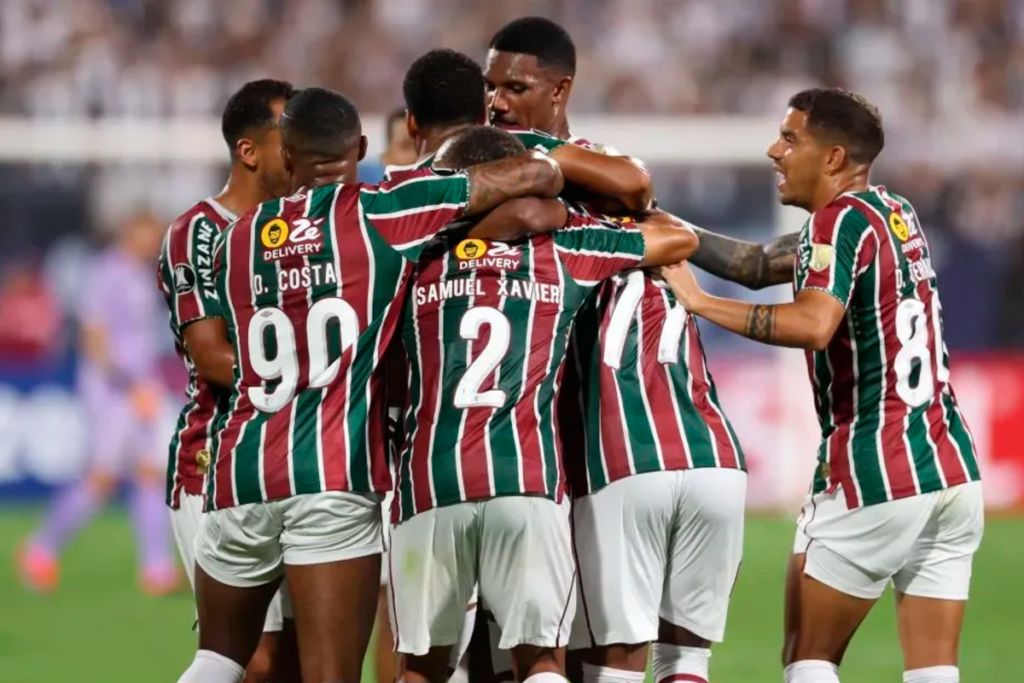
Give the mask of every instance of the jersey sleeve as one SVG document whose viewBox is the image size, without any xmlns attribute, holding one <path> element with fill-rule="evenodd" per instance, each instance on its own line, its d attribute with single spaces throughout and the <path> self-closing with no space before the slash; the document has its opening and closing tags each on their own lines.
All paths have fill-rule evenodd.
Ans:
<svg viewBox="0 0 1024 683">
<path fill-rule="evenodd" d="M 221 315 L 221 307 L 213 277 L 213 265 L 214 245 L 220 233 L 218 226 L 201 214 L 197 214 L 188 221 L 172 226 L 165 241 L 161 272 L 164 291 L 169 303 L 173 326 L 180 331 L 188 324 L 197 320 Z"/>
<path fill-rule="evenodd" d="M 506 130 L 520 140 L 528 150 L 537 150 L 545 153 L 549 153 L 568 143 L 565 141 L 539 130 L 527 128 L 508 128 Z"/>
<path fill-rule="evenodd" d="M 625 270 L 638 266 L 643 260 L 645 253 L 645 243 L 642 233 L 637 229 L 626 226 L 620 227 L 610 223 L 572 213 L 566 227 L 553 234 L 556 249 L 570 276 L 580 284 L 596 284 Z"/>
<path fill-rule="evenodd" d="M 389 244 L 407 258 L 416 262 L 425 244 L 463 215 L 468 204 L 470 193 L 470 180 L 465 172 L 439 171 L 430 168 L 404 175 L 393 181 L 361 189 L 360 200 L 363 218 L 373 226 Z"/>
<path fill-rule="evenodd" d="M 856 278 L 874 258 L 877 247 L 877 242 L 869 222 L 863 214 L 850 206 L 831 206 L 813 214 L 808 225 L 806 238 L 800 248 L 798 269 L 797 290 L 817 290 L 829 293 L 842 303 L 844 307 L 848 306 L 855 289 Z"/>
</svg>

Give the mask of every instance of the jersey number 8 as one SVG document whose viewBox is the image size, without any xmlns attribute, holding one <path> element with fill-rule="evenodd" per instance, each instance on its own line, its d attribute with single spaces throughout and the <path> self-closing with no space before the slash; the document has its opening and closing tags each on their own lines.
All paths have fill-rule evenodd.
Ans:
<svg viewBox="0 0 1024 683">
<path fill-rule="evenodd" d="M 249 399 L 259 411 L 269 413 L 277 412 L 293 400 L 299 383 L 300 365 L 294 327 L 288 316 L 279 308 L 267 308 L 257 312 L 250 322 L 247 335 L 251 366 L 256 374 L 265 382 L 280 381 L 271 391 L 266 386 L 250 387 L 247 393 Z M 329 363 L 328 325 L 333 319 L 338 321 L 342 354 L 358 340 L 359 322 L 355 310 L 344 300 L 332 297 L 319 300 L 309 310 L 306 321 L 309 378 L 308 387 L 314 389 L 323 388 L 335 380 L 340 368 L 340 357 Z M 268 358 L 263 338 L 267 328 L 273 328 L 277 351 L 275 358 Z"/>
<path fill-rule="evenodd" d="M 928 330 L 929 317 L 924 303 L 916 298 L 906 299 L 899 304 L 896 313 L 896 333 L 901 346 L 894 360 L 894 370 L 896 377 L 896 393 L 911 409 L 926 404 L 934 398 L 936 378 L 940 384 L 948 383 L 949 369 L 942 357 L 944 346 L 941 335 L 940 308 L 937 292 L 932 291 L 933 308 L 931 319 L 933 330 Z M 932 368 L 932 352 L 939 354 L 934 375 Z M 911 385 L 911 376 L 916 366 L 918 370 L 917 382 Z M 930 337 L 934 340 L 934 344 L 929 345 Z"/>
</svg>

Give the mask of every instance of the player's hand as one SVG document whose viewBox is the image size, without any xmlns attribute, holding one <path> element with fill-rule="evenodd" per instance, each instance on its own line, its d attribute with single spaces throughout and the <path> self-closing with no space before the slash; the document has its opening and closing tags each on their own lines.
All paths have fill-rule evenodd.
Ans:
<svg viewBox="0 0 1024 683">
<path fill-rule="evenodd" d="M 701 301 L 707 296 L 698 283 L 691 269 L 684 261 L 673 265 L 661 267 L 660 271 L 662 276 L 670 286 L 677 300 L 690 312 L 696 313 L 700 306 Z"/>
<path fill-rule="evenodd" d="M 138 417 L 142 420 L 148 422 L 155 421 L 160 411 L 161 397 L 160 390 L 154 386 L 149 384 L 140 382 L 132 386 L 129 392 L 129 398 L 132 406 Z"/>
</svg>

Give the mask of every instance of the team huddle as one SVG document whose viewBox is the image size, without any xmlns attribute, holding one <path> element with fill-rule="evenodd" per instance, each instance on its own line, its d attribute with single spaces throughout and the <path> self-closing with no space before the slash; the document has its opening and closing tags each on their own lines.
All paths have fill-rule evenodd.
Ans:
<svg viewBox="0 0 1024 683">
<path fill-rule="evenodd" d="M 386 579 L 390 628 L 404 683 L 447 682 L 466 649 L 478 603 L 492 625 L 493 674 L 532 682 L 643 683 L 649 659 L 656 683 L 708 683 L 712 644 L 724 640 L 729 598 L 742 561 L 746 474 L 743 453 L 708 370 L 696 317 L 766 344 L 804 349 L 823 438 L 810 491 L 800 515 L 786 589 L 784 676 L 788 683 L 836 683 L 846 645 L 890 580 L 896 590 L 906 683 L 958 682 L 957 653 L 972 564 L 984 527 L 975 447 L 950 385 L 937 285 L 927 241 L 910 202 L 867 180 L 884 140 L 879 114 L 864 98 L 836 89 L 814 89 L 795 94 L 769 153 L 779 177 L 780 201 L 811 213 L 802 231 L 762 246 L 699 229 L 658 208 L 650 175 L 640 161 L 570 134 L 565 112 L 575 74 L 575 49 L 564 29 L 543 18 L 512 21 L 492 38 L 484 69 L 462 53 L 436 49 L 413 63 L 404 79 L 405 127 L 415 148 L 415 162 L 390 166 L 379 185 L 357 182 L 366 144 L 356 106 L 340 93 L 267 80 L 248 83 L 231 98 L 222 121 L 233 167 L 227 187 L 179 216 L 166 236 L 159 272 L 179 353 L 191 372 L 188 398 L 172 442 L 168 488 L 175 532 L 197 598 L 199 649 L 180 683 L 350 682 L 359 680 L 378 609 L 378 586 Z M 709 296 L 701 290 L 688 264 L 753 288 L 792 283 L 794 302 L 763 306 Z"/>
</svg>

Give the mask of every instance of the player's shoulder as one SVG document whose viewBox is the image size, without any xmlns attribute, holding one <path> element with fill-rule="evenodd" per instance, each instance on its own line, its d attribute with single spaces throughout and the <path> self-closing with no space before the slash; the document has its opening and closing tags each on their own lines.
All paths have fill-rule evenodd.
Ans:
<svg viewBox="0 0 1024 683">
<path fill-rule="evenodd" d="M 810 215 L 809 221 L 816 235 L 830 234 L 834 231 L 849 232 L 855 231 L 859 233 L 871 228 L 873 219 L 872 212 L 877 209 L 858 193 L 849 193 L 840 196 L 824 207 Z"/>
<path fill-rule="evenodd" d="M 234 217 L 225 215 L 216 209 L 209 198 L 197 202 L 184 212 L 172 220 L 168 229 L 168 234 L 172 240 L 180 235 L 186 235 L 197 223 L 204 222 L 219 230 L 223 229 Z"/>
<path fill-rule="evenodd" d="M 529 149 L 539 149 L 543 151 L 550 151 L 569 142 L 542 130 L 532 128 L 517 126 L 502 127 L 507 132 L 518 138 Z"/>
</svg>

